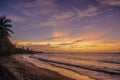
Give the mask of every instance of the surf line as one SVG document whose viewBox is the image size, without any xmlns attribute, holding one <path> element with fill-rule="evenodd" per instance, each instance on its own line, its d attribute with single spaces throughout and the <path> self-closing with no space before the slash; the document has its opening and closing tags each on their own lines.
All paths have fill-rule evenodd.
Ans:
<svg viewBox="0 0 120 80">
<path fill-rule="evenodd" d="M 34 59 L 29 57 L 29 55 L 23 55 L 23 57 L 24 59 L 22 60 L 33 64 L 38 67 L 45 68 L 56 72 L 60 73 L 60 74 L 73 79 L 78 80 L 95 80 L 90 78 L 88 76 L 82 75 L 79 74 L 74 72 L 75 71 L 72 71 L 62 68 L 52 66 L 45 62 L 38 60 L 34 58 Z"/>
</svg>

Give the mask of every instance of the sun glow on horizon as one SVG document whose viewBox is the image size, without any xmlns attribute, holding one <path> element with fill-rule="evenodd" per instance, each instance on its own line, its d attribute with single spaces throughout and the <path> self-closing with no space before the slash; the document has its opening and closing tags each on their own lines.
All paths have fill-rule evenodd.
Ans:
<svg viewBox="0 0 120 80">
<path fill-rule="evenodd" d="M 27 42 L 17 41 L 12 42 L 17 46 L 20 47 L 24 46 L 25 47 L 29 47 L 36 50 L 47 52 L 112 52 L 110 51 L 115 52 L 120 52 L 120 46 L 119 48 L 120 42 L 120 41 L 114 42 L 98 41 L 83 41 L 79 42 L 75 41 L 63 42 L 65 43 L 61 42 L 51 42 L 53 41 L 49 42 L 45 42 L 47 41 L 41 42 Z"/>
</svg>

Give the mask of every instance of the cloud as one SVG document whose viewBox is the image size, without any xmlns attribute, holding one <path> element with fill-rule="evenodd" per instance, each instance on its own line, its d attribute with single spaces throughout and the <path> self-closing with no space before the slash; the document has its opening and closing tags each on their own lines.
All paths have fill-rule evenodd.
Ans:
<svg viewBox="0 0 120 80">
<path fill-rule="evenodd" d="M 110 41 L 106 40 L 102 41 L 104 40 L 100 41 L 100 43 L 105 44 L 116 44 L 120 45 L 120 40 L 108 40 Z"/>
<path fill-rule="evenodd" d="M 56 7 L 55 3 L 54 5 L 55 1 L 53 0 L 33 0 L 29 1 L 25 1 L 24 3 L 22 3 L 24 7 L 30 8 L 43 7 L 50 7 L 48 8 Z"/>
<path fill-rule="evenodd" d="M 48 38 L 43 40 L 53 40 L 63 38 L 61 37 L 52 37 Z"/>
<path fill-rule="evenodd" d="M 75 40 L 74 43 L 82 42 L 86 40 L 84 39 L 80 39 L 82 40 Z"/>
<path fill-rule="evenodd" d="M 92 6 L 88 6 L 88 8 L 84 10 L 80 10 L 76 8 L 73 9 L 77 12 L 77 13 L 79 17 L 87 17 L 94 16 L 100 14 L 96 11 L 99 10 L 97 8 Z"/>
<path fill-rule="evenodd" d="M 95 31 L 97 32 L 93 31 L 95 32 L 85 32 L 80 35 L 80 37 L 85 39 L 94 40 L 100 39 L 104 34 L 105 36 L 105 32 L 99 32 Z"/>
<path fill-rule="evenodd" d="M 17 7 L 16 6 L 17 11 L 18 9 L 20 13 L 21 11 L 21 13 L 26 15 L 29 16 L 35 16 L 33 17 L 37 16 L 38 18 L 39 15 L 43 15 L 53 13 L 55 11 L 57 11 L 57 6 L 55 2 L 55 0 L 32 0 L 30 1 L 21 1 Z"/>
<path fill-rule="evenodd" d="M 25 19 L 19 16 L 12 15 L 7 17 L 14 21 L 20 22 L 24 22 L 25 20 Z"/>
<path fill-rule="evenodd" d="M 56 21 L 45 21 L 47 22 L 38 23 L 39 26 L 51 26 L 49 27 L 53 26 L 52 27 L 60 25 L 60 23 Z"/>
<path fill-rule="evenodd" d="M 54 32 L 53 30 L 52 36 L 48 38 L 42 40 L 46 41 L 47 39 L 47 41 L 52 40 L 57 40 L 57 41 L 67 37 L 67 32 L 55 30 Z"/>
<path fill-rule="evenodd" d="M 80 17 L 78 18 L 84 17 L 88 17 L 95 16 L 101 13 L 99 11 L 98 13 L 98 8 L 94 6 L 88 6 L 86 9 L 82 10 L 75 8 L 72 9 L 74 10 L 68 11 L 60 12 L 54 15 L 53 16 L 52 18 L 56 20 L 66 20 L 64 19 L 72 20 L 76 20 L 76 18 Z"/>
<path fill-rule="evenodd" d="M 95 23 L 94 24 L 90 24 L 86 26 L 85 25 L 83 29 L 82 27 L 82 33 L 79 35 L 78 36 L 83 39 L 90 40 L 96 40 L 100 39 L 100 40 L 104 38 L 106 38 L 106 36 L 109 32 L 111 30 L 109 27 L 109 29 Z"/>
<path fill-rule="evenodd" d="M 74 14 L 71 12 L 63 12 L 60 14 L 54 15 L 53 17 L 58 20 L 62 19 L 66 19 L 71 18 Z"/>
<path fill-rule="evenodd" d="M 77 40 L 67 43 L 68 42 L 65 43 L 61 43 L 57 45 L 71 45 L 79 43 L 84 41 L 86 40 L 82 39 L 81 40 Z"/>
<path fill-rule="evenodd" d="M 64 37 L 68 35 L 68 32 L 63 30 L 56 30 L 54 31 L 53 32 L 53 37 Z"/>
<path fill-rule="evenodd" d="M 75 43 L 71 42 L 68 42 L 70 43 L 61 43 L 57 45 L 71 45 Z"/>
<path fill-rule="evenodd" d="M 103 4 L 112 5 L 116 6 L 120 6 L 120 0 L 96 0 L 99 2 Z"/>
</svg>

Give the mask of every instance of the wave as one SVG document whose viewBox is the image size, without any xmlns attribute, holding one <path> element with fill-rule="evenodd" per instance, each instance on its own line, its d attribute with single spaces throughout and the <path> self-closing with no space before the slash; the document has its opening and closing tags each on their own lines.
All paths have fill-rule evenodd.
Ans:
<svg viewBox="0 0 120 80">
<path fill-rule="evenodd" d="M 111 74 L 120 74 L 120 65 L 113 65 L 117 67 L 117 68 L 110 67 L 108 63 L 103 63 L 109 66 L 107 66 L 107 67 L 96 64 L 93 65 L 89 64 L 86 65 L 85 63 L 84 65 L 82 61 L 81 65 L 79 60 L 79 64 L 75 64 L 74 65 L 75 61 L 71 63 L 70 64 L 71 60 L 70 61 L 68 60 L 64 61 L 66 60 L 63 61 L 65 62 L 61 61 L 56 60 L 58 61 L 54 60 L 50 60 L 42 58 L 38 57 L 40 58 L 33 56 L 28 56 L 31 58 L 37 59 L 41 61 L 47 62 L 48 64 L 48 62 L 53 63 L 65 65 L 70 66 L 81 68 L 91 70 L 98 71 Z M 83 61 L 88 63 L 88 61 L 84 61 L 86 60 Z M 89 61 L 89 63 L 93 63 L 91 62 Z M 69 61 L 69 62 L 68 63 L 68 61 Z"/>
<path fill-rule="evenodd" d="M 30 60 L 28 61 L 32 60 L 34 61 L 33 64 L 37 63 L 37 65 L 40 64 L 40 66 L 45 64 L 52 68 L 54 70 L 53 68 L 56 68 L 63 69 L 63 73 L 66 69 L 67 71 L 71 71 L 75 73 L 77 74 L 75 75 L 81 75 L 85 77 L 87 76 L 87 79 L 82 79 L 85 80 L 118 80 L 120 79 L 119 75 L 120 77 L 120 64 L 118 63 L 113 63 L 118 61 L 115 61 L 115 56 L 112 62 L 111 62 L 103 58 L 108 57 L 110 56 L 106 56 L 102 58 L 101 57 L 95 60 L 95 58 L 93 59 L 89 56 L 88 55 L 88 59 L 86 55 L 82 56 L 79 57 L 78 55 L 74 56 L 74 57 L 68 54 L 67 55 L 61 54 L 41 54 L 39 55 L 30 55 L 26 57 Z M 77 78 L 76 80 L 82 80 Z M 49 68 L 45 66 L 43 66 L 46 68 Z M 58 69 L 58 71 L 56 70 L 58 73 L 59 71 Z M 60 72 L 60 73 L 64 74 L 61 72 Z M 98 57 L 100 56 L 95 56 Z M 68 72 L 67 74 L 69 75 Z"/>
</svg>

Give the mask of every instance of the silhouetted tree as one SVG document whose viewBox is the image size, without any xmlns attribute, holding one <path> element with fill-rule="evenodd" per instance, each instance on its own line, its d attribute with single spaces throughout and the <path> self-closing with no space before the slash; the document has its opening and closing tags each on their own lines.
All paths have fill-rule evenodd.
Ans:
<svg viewBox="0 0 120 80">
<path fill-rule="evenodd" d="M 9 39 L 11 37 L 10 33 L 15 33 L 11 30 L 12 26 L 10 23 L 11 23 L 11 20 L 7 18 L 5 17 L 7 16 L 0 16 L 0 52 L 5 53 L 3 52 L 11 51 L 9 50 L 15 46 L 13 45 L 12 44 Z"/>
<path fill-rule="evenodd" d="M 13 28 L 12 27 L 11 23 L 10 25 L 11 21 L 11 20 L 6 18 L 6 16 L 0 16 L 0 39 L 6 39 L 4 40 L 8 39 L 7 40 L 9 39 L 10 36 L 11 38 L 10 33 L 15 33 L 9 28 Z"/>
</svg>

